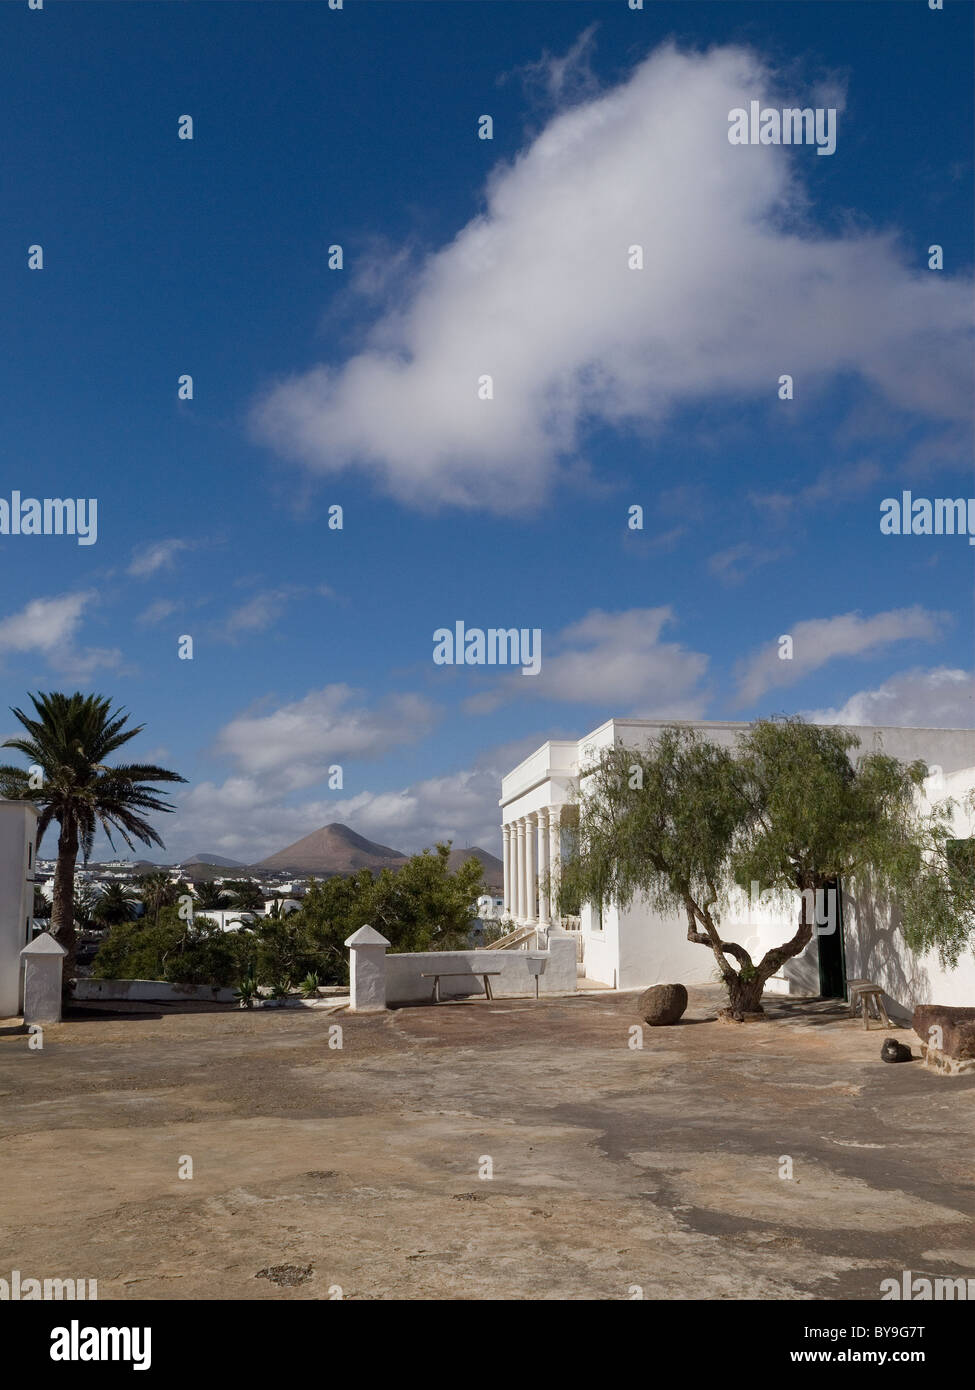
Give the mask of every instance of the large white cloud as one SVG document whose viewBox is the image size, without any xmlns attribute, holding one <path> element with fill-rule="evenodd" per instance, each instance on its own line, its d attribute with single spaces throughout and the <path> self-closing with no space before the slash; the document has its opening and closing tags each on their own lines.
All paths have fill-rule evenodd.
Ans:
<svg viewBox="0 0 975 1390">
<path fill-rule="evenodd" d="M 416 852 L 448 838 L 459 848 L 477 844 L 493 853 L 500 853 L 500 811 L 498 805 L 501 779 L 526 753 L 544 741 L 544 735 L 525 740 L 515 749 L 500 749 L 483 757 L 472 767 L 427 779 L 389 791 L 360 791 L 348 796 L 338 792 L 294 805 L 270 795 L 265 777 L 234 776 L 219 784 L 207 781 L 187 791 L 170 822 L 160 826 L 167 844 L 167 859 L 181 858 L 205 849 L 252 864 L 323 825 L 338 821 L 373 840 L 407 852 Z"/>
<path fill-rule="evenodd" d="M 907 260 L 892 236 L 860 231 L 831 236 L 810 228 L 803 179 L 818 158 L 813 147 L 731 146 L 727 113 L 756 99 L 775 105 L 818 104 L 809 94 L 784 89 L 756 53 L 731 46 L 693 54 L 666 44 L 651 55 L 622 84 L 555 116 L 514 162 L 498 166 L 486 186 L 484 211 L 423 264 L 405 301 L 400 291 L 361 352 L 338 367 L 319 365 L 273 387 L 255 409 L 256 428 L 273 445 L 323 474 L 359 465 L 403 501 L 519 511 L 539 503 L 590 421 L 654 422 L 679 403 L 723 393 L 773 400 L 778 375 L 789 372 L 803 394 L 832 372 L 857 372 L 898 408 L 953 420 L 966 414 L 970 310 L 968 285 Z M 645 270 L 629 270 L 626 251 L 635 243 L 644 247 Z M 494 378 L 494 400 L 477 399 L 477 380 L 484 373 Z M 839 141 L 857 139 L 853 116 L 840 118 Z"/>
<path fill-rule="evenodd" d="M 236 771 L 245 777 L 260 777 L 267 795 L 312 786 L 327 778 L 329 766 L 350 759 L 374 758 L 426 735 L 436 723 L 437 711 L 429 701 L 415 694 L 394 694 L 370 706 L 348 684 L 334 683 L 267 713 L 251 713 L 237 716 L 221 729 L 216 741 L 216 752 L 232 759 Z"/>
<path fill-rule="evenodd" d="M 624 714 L 652 717 L 696 718 L 703 712 L 708 696 L 701 684 L 708 668 L 708 656 L 660 638 L 664 628 L 674 624 L 675 616 L 670 606 L 614 612 L 595 610 L 550 637 L 543 630 L 541 670 L 536 676 L 513 674 L 464 702 L 469 713 L 489 713 L 506 700 L 521 697 L 539 697 L 555 701 L 605 707 L 606 716 Z"/>
</svg>

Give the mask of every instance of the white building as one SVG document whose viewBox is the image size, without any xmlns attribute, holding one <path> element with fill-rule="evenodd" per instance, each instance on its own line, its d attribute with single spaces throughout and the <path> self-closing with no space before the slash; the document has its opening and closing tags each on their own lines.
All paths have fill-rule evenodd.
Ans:
<svg viewBox="0 0 975 1390">
<path fill-rule="evenodd" d="M 31 802 L 0 800 L 0 1017 L 12 1017 L 19 1014 L 22 1002 L 22 964 L 19 951 L 31 940 L 37 822 L 37 810 Z"/>
<path fill-rule="evenodd" d="M 546 930 L 553 922 L 548 880 L 557 878 L 563 818 L 578 788 L 579 775 L 610 746 L 643 748 L 674 720 L 611 719 L 579 741 L 548 741 L 503 778 L 501 795 L 505 914 L 519 926 Z M 953 972 L 942 969 L 935 953 L 919 957 L 908 951 L 891 911 L 851 895 L 840 885 L 838 919 L 768 983 L 769 991 L 843 996 L 846 978 L 868 978 L 885 989 L 890 1006 L 904 1014 L 923 1001 L 955 1006 L 975 1004 L 975 959 L 967 952 Z M 581 930 L 581 957 L 586 977 L 624 990 L 660 983 L 713 984 L 716 964 L 708 948 L 686 940 L 686 922 L 676 915 L 660 915 L 638 898 L 627 910 L 583 904 L 579 921 L 562 923 Z M 851 726 L 861 745 L 854 755 L 881 750 L 903 761 L 924 760 L 932 772 L 925 790 L 933 802 L 949 795 L 959 803 L 954 829 L 957 839 L 975 837 L 975 824 L 960 802 L 975 785 L 975 730 Z M 795 933 L 799 901 L 755 902 L 743 895 L 721 919 L 722 936 L 747 947 L 754 960 Z M 682 721 L 720 745 L 731 745 L 749 724 Z"/>
</svg>

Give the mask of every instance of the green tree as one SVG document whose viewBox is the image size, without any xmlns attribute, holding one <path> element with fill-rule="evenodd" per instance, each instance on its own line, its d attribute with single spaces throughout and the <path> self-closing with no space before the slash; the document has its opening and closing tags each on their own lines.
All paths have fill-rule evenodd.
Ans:
<svg viewBox="0 0 975 1390">
<path fill-rule="evenodd" d="M 128 885 L 118 881 L 113 881 L 108 884 L 94 902 L 91 915 L 97 926 L 109 927 L 117 923 L 130 920 L 135 916 L 135 908 L 139 900 L 135 890 Z"/>
<path fill-rule="evenodd" d="M 114 850 L 113 831 L 132 849 L 135 841 L 163 846 L 163 841 L 145 816 L 146 812 L 168 813 L 175 808 L 162 799 L 154 783 L 186 781 L 180 775 L 152 764 L 108 764 L 107 759 L 143 730 L 143 725 L 126 728 L 130 716 L 121 709 L 112 709 L 110 699 L 101 696 L 57 693 L 30 695 L 34 717 L 15 707 L 12 712 L 26 731 L 26 736 L 6 740 L 3 746 L 21 752 L 41 775 L 10 765 L 0 766 L 0 791 L 6 798 L 31 800 L 39 805 L 38 844 L 53 821 L 58 823 L 59 834 L 50 929 L 67 951 L 64 976 L 67 983 L 72 975 L 76 946 L 73 906 L 76 862 L 80 849 L 87 863 L 97 830 L 102 828 Z"/>
<path fill-rule="evenodd" d="M 848 730 L 809 725 L 796 718 L 757 721 L 733 749 L 720 748 L 688 728 L 670 727 L 645 750 L 610 748 L 582 781 L 577 849 L 563 870 L 567 885 L 589 902 L 629 905 L 639 892 L 657 909 L 684 913 L 688 940 L 710 948 L 727 991 L 731 1016 L 760 1011 L 765 983 L 810 943 L 816 924 L 816 895 L 838 878 L 892 894 L 901 906 L 906 940 L 951 950 L 970 940 L 975 921 L 958 876 L 948 871 L 948 808 L 922 812 L 917 795 L 927 769 L 920 763 L 905 765 L 881 753 L 869 753 L 853 763 L 849 755 L 860 743 Z M 763 892 L 801 894 L 796 933 L 755 961 L 744 946 L 721 937 L 720 918 L 735 890 L 748 890 L 755 882 Z"/>
<path fill-rule="evenodd" d="M 467 859 L 454 874 L 449 869 L 450 842 L 446 842 L 413 856 L 398 871 L 384 869 L 372 885 L 368 922 L 390 940 L 392 951 L 462 950 L 467 946 L 477 898 L 483 891 L 483 867 L 476 858 Z"/>
<path fill-rule="evenodd" d="M 226 987 L 236 984 L 253 971 L 256 947 L 251 933 L 223 932 L 212 920 L 198 914 L 191 923 L 180 917 L 176 905 L 161 906 L 157 920 L 142 919 L 116 924 L 100 947 L 93 964 L 93 976 L 107 979 L 147 979 L 186 984 Z"/>
<path fill-rule="evenodd" d="M 449 868 L 449 843 L 413 857 L 397 871 L 385 870 L 375 877 L 368 869 L 310 884 L 300 909 L 282 918 L 267 918 L 258 924 L 258 977 L 264 985 L 286 976 L 294 980 L 314 972 L 325 985 L 348 982 L 348 952 L 344 941 L 364 924 L 370 924 L 387 937 L 394 952 L 466 948 L 478 896 L 483 890 L 483 870 L 478 860 L 470 858 L 453 874 Z"/>
<path fill-rule="evenodd" d="M 223 893 L 227 893 L 226 906 L 242 910 L 261 910 L 264 905 L 264 895 L 260 885 L 254 880 L 247 879 L 243 880 L 226 880 L 222 886 Z"/>
<path fill-rule="evenodd" d="M 181 893 L 190 891 L 185 883 L 172 880 L 166 870 L 158 870 L 141 875 L 138 881 L 139 896 L 145 910 L 145 917 L 158 922 L 161 910 L 165 907 L 175 905 Z"/>
<path fill-rule="evenodd" d="M 196 905 L 205 910 L 219 910 L 229 905 L 228 899 L 222 886 L 213 881 L 200 880 L 195 885 Z"/>
<path fill-rule="evenodd" d="M 73 907 L 73 917 L 75 928 L 84 931 L 101 928 L 101 924 L 96 915 L 100 896 L 94 887 L 89 884 L 79 886 L 75 884 Z"/>
</svg>

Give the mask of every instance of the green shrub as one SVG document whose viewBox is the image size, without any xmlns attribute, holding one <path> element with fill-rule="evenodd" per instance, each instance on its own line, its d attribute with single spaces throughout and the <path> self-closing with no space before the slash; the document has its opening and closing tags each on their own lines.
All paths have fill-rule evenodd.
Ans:
<svg viewBox="0 0 975 1390">
<path fill-rule="evenodd" d="M 209 917 L 197 916 L 192 924 L 180 919 L 176 906 L 167 906 L 160 909 L 158 922 L 137 921 L 120 923 L 113 927 L 95 957 L 92 974 L 97 979 L 151 979 L 173 983 L 228 987 L 237 983 L 254 970 L 256 943 L 249 932 L 225 933 Z"/>
</svg>

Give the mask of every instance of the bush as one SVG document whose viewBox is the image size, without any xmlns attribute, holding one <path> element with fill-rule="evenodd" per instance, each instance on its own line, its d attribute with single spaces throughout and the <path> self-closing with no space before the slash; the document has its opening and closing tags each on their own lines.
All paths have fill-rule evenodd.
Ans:
<svg viewBox="0 0 975 1390">
<path fill-rule="evenodd" d="M 92 977 L 106 979 L 150 979 L 176 983 L 223 987 L 235 985 L 253 971 L 256 952 L 256 942 L 251 932 L 225 933 L 210 919 L 199 915 L 192 924 L 180 918 L 175 906 L 161 908 L 158 922 L 135 921 L 116 924 L 100 947 L 93 964 Z"/>
</svg>

